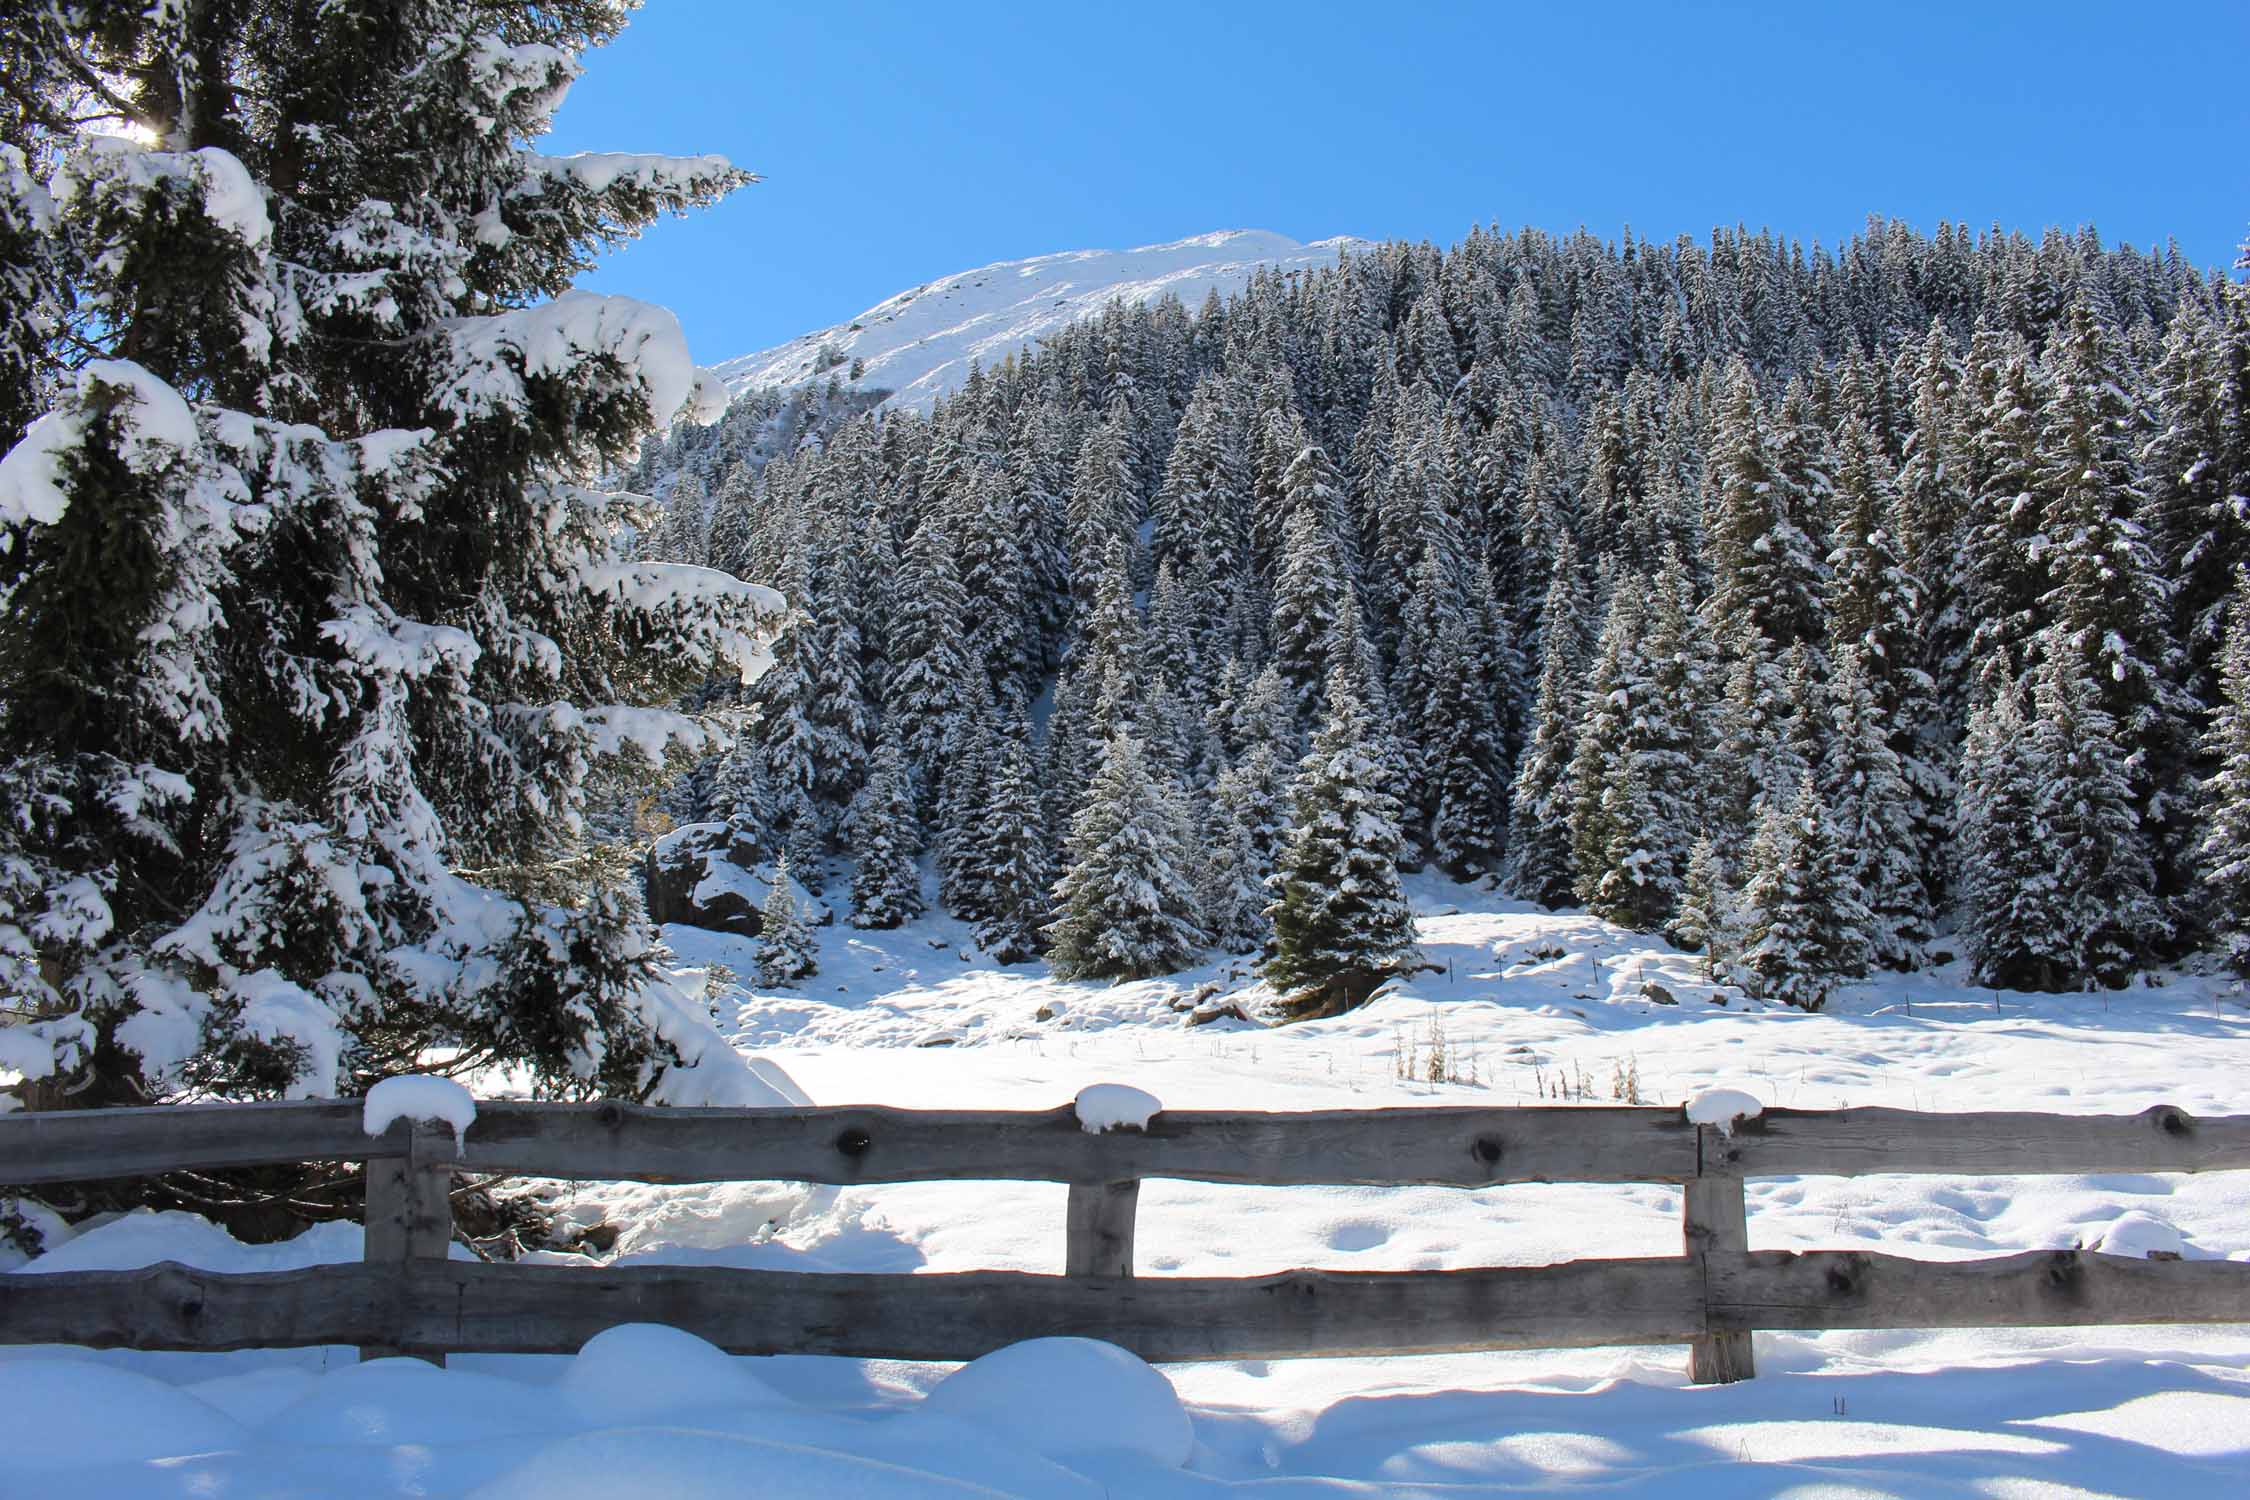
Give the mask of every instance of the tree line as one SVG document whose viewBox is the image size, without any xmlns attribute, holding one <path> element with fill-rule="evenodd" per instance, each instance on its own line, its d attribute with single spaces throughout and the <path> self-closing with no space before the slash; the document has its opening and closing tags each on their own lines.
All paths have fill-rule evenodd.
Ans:
<svg viewBox="0 0 2250 1500">
<path fill-rule="evenodd" d="M 677 810 L 751 832 L 814 886 L 848 868 L 852 921 L 891 926 L 922 909 L 917 856 L 934 854 L 937 899 L 1002 963 L 1045 953 L 1062 973 L 1121 976 L 1176 970 L 1207 948 L 1254 953 L 1309 1005 L 1344 1003 L 1405 960 L 1396 871 L 1427 866 L 1670 938 L 1753 992 L 1817 1007 L 1838 979 L 1964 950 L 1980 983 L 2051 989 L 2106 985 L 2215 941 L 2249 962 L 2250 657 L 2238 595 L 2250 515 L 2250 301 L 2238 283 L 2083 232 L 2025 236 L 1875 222 L 1833 253 L 1735 229 L 1668 244 L 1476 230 L 1450 249 L 1394 243 L 1310 273 L 1261 273 L 1233 300 L 1119 306 L 971 379 L 927 416 L 866 410 L 868 397 L 831 386 L 790 449 L 773 445 L 775 398 L 648 446 L 633 481 L 668 496 L 648 549 L 774 586 L 796 609 L 741 743 L 696 767 Z"/>
</svg>

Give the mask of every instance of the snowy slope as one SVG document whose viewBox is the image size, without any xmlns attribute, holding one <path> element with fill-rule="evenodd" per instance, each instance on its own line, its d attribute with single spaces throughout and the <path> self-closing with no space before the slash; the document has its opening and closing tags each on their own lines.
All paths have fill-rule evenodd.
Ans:
<svg viewBox="0 0 2250 1500">
<path fill-rule="evenodd" d="M 805 334 L 779 347 L 727 361 L 715 368 L 733 391 L 791 385 L 828 375 L 847 376 L 852 359 L 864 361 L 862 385 L 893 390 L 893 404 L 922 411 L 966 380 L 972 361 L 988 366 L 1119 299 L 1137 305 L 1171 292 L 1194 312 L 1212 289 L 1224 297 L 1246 285 L 1254 269 L 1265 264 L 1285 271 L 1333 264 L 1340 251 L 1366 246 L 1368 242 L 1340 236 L 1304 245 L 1276 233 L 1237 229 L 1136 249 L 1067 252 L 996 264 L 942 278 L 878 303 L 847 323 Z"/>
</svg>

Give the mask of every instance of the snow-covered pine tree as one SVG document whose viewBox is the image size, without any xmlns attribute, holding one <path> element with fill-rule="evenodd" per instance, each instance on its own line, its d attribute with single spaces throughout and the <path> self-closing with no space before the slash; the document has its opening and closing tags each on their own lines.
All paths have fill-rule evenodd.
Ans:
<svg viewBox="0 0 2250 1500">
<path fill-rule="evenodd" d="M 1809 501 L 1786 469 L 1788 440 L 1777 441 L 1751 371 L 1739 361 L 1730 370 L 1710 457 L 1717 512 L 1710 536 L 1715 583 L 1710 601 L 1715 633 L 1723 638 L 1740 622 L 1748 621 L 1776 655 L 1798 642 L 1818 642 L 1821 634 L 1820 600 L 1826 571 L 1804 524 Z"/>
<path fill-rule="evenodd" d="M 1330 682 L 1327 718 L 1297 776 L 1290 835 L 1271 880 L 1273 944 L 1261 971 L 1293 1015 L 1335 1014 L 1364 1003 L 1384 980 L 1408 971 L 1419 957 L 1410 909 L 1399 884 L 1399 861 L 1404 842 L 1388 770 L 1367 747 L 1375 728 L 1345 671 L 1337 671 Z"/>
<path fill-rule="evenodd" d="M 1591 900 L 1609 871 L 1608 858 L 1613 839 L 1621 833 L 1616 810 L 1607 794 L 1613 775 L 1619 775 L 1626 750 L 1626 736 L 1640 698 L 1645 703 L 1647 673 L 1640 652 L 1647 605 L 1646 580 L 1627 578 L 1614 594 L 1585 683 L 1584 716 L 1578 724 L 1569 775 L 1569 819 L 1573 897 L 1582 904 Z"/>
<path fill-rule="evenodd" d="M 1508 823 L 1509 845 L 1501 883 L 1511 895 L 1551 907 L 1567 904 L 1573 899 L 1574 868 L 1570 814 L 1570 768 L 1575 755 L 1590 635 L 1586 589 L 1574 544 L 1566 534 L 1558 545 L 1541 624 L 1541 670 L 1531 714 L 1531 730 L 1512 785 Z"/>
<path fill-rule="evenodd" d="M 2250 573 L 2239 578 L 2219 662 L 2220 701 L 2204 734 L 2202 750 L 2212 769 L 2202 783 L 2200 857 L 2205 920 L 2224 946 L 2228 961 L 2238 973 L 2250 974 Z"/>
<path fill-rule="evenodd" d="M 708 571 L 634 563 L 617 550 L 621 502 L 590 487 L 652 428 L 708 401 L 671 315 L 628 299 L 564 293 L 593 250 L 747 180 L 718 157 L 551 157 L 532 150 L 590 47 L 615 35 L 623 9 L 585 0 L 496 11 L 474 0 L 432 0 L 407 8 L 181 3 L 44 12 L 48 30 L 9 47 L 12 86 L 60 63 L 103 82 L 91 121 L 51 135 L 54 267 L 76 302 L 74 370 L 0 469 L 6 615 L 0 626 L 0 861 L 9 869 L 3 987 L 45 1018 L 12 1040 L 32 1072 L 94 1070 L 79 1103 L 167 1095 L 187 1076 L 221 1094 L 350 1092 L 445 1045 L 467 1059 L 510 1061 L 546 1090 L 644 1093 L 675 1054 L 662 1037 L 684 1020 L 634 903 L 602 888 L 584 817 L 595 777 L 702 743 L 696 723 L 663 707 L 719 669 L 755 667 L 773 596 Z"/>
<path fill-rule="evenodd" d="M 762 755 L 750 733 L 743 732 L 717 757 L 711 775 L 705 811 L 710 819 L 724 822 L 766 848 L 778 848 Z"/>
<path fill-rule="evenodd" d="M 2136 815 L 2129 757 L 2115 724 L 2101 705 L 2103 683 L 2089 678 L 2080 648 L 2057 626 L 2042 634 L 2040 661 L 2034 683 L 2029 752 L 2037 777 L 2034 821 L 2039 851 L 2056 884 L 2056 923 L 2051 935 L 2054 968 L 2040 988 L 2120 987 L 2171 927 L 2157 896 L 2147 840 Z"/>
<path fill-rule="evenodd" d="M 1699 837 L 1691 847 L 1680 902 L 1665 932 L 1677 947 L 1702 954 L 1704 973 L 1715 979 L 1726 979 L 1733 951 L 1727 941 L 1731 925 L 1730 894 L 1716 846 L 1709 837 Z"/>
<path fill-rule="evenodd" d="M 988 801 L 993 791 L 1001 751 L 996 736 L 990 691 L 981 674 L 972 671 L 964 695 L 965 703 L 950 725 L 942 750 L 946 769 L 934 827 L 939 902 L 949 913 L 970 923 L 983 919 L 992 910 L 991 871 L 984 846 Z"/>
<path fill-rule="evenodd" d="M 1203 944 L 1189 878 L 1186 839 L 1173 794 L 1152 774 L 1144 747 L 1127 733 L 1110 737 L 1083 807 L 1071 827 L 1068 865 L 1053 891 L 1055 918 L 1046 929 L 1054 972 L 1065 978 L 1137 979 L 1174 971 L 1190 963 Z"/>
<path fill-rule="evenodd" d="M 1693 761 L 1698 732 L 1696 707 L 1712 695 L 1716 663 L 1703 637 L 1692 584 L 1684 565 L 1675 554 L 1655 581 L 1641 638 L 1630 652 L 1616 754 L 1605 768 L 1600 796 L 1609 838 L 1600 859 L 1601 872 L 1587 900 L 1590 910 L 1637 931 L 1656 931 L 1673 915 L 1680 898 L 1697 822 L 1699 791 Z"/>
<path fill-rule="evenodd" d="M 1136 532 L 1144 507 L 1135 470 L 1133 418 L 1128 401 L 1113 400 L 1080 449 L 1069 492 L 1067 517 L 1073 589 L 1081 601 L 1091 601 L 1095 582 L 1114 554 L 1121 552 L 1130 564 L 1136 544 Z"/>
<path fill-rule="evenodd" d="M 2184 682 L 2205 701 L 2212 701 L 2236 572 L 2250 556 L 2250 475 L 2240 467 L 2250 455 L 2250 435 L 2240 414 L 2245 397 L 2230 377 L 2229 338 L 2199 297 L 2184 297 L 2165 335 L 2164 352 L 2153 373 L 2154 430 L 2139 458 L 2148 492 L 2153 547 L 2175 583 L 2174 634 L 2189 656 Z M 2239 300 L 2239 289 L 2224 295 Z"/>
<path fill-rule="evenodd" d="M 64 308 L 58 267 L 54 254 L 55 204 L 14 137 L 33 135 L 34 130 L 0 132 L 0 454 L 13 447 L 45 405 L 43 385 L 49 363 L 44 345 L 58 328 Z M 6 22 L 0 22 L 0 46 L 5 48 L 13 70 L 60 66 L 64 59 L 58 52 L 17 43 Z M 40 96 L 53 91 L 53 81 L 20 77 L 17 109 L 45 113 Z M 41 18 L 24 15 L 13 24 L 20 27 L 38 26 Z"/>
<path fill-rule="evenodd" d="M 960 628 L 968 604 L 960 584 L 955 548 L 940 517 L 933 516 L 917 530 L 907 546 L 903 583 L 889 643 L 892 670 L 883 695 L 885 719 L 895 721 L 897 740 L 912 777 L 918 807 L 933 811 L 942 789 L 944 745 L 962 708 L 970 656 Z"/>
<path fill-rule="evenodd" d="M 1333 541 L 1314 505 L 1306 504 L 1291 508 L 1284 530 L 1279 575 L 1275 585 L 1272 625 L 1273 661 L 1295 697 L 1301 721 L 1311 722 L 1330 670 L 1329 649 L 1341 612 L 1348 607 L 1347 588 Z"/>
<path fill-rule="evenodd" d="M 1010 724 L 983 811 L 978 842 L 985 910 L 977 920 L 976 942 L 1003 965 L 1031 960 L 1041 952 L 1052 881 L 1037 755 L 1032 745 L 1029 722 L 1018 716 Z"/>
<path fill-rule="evenodd" d="M 1775 806 L 1753 842 L 1739 914 L 1742 948 L 1734 966 L 1751 992 L 1808 1010 L 1821 1009 L 1839 977 L 1865 973 L 1867 913 L 1846 866 L 1845 857 L 1812 775 L 1806 774 L 1786 812 Z"/>
<path fill-rule="evenodd" d="M 786 854 L 776 861 L 774 879 L 761 912 L 759 937 L 756 952 L 759 983 L 773 987 L 786 987 L 817 972 L 817 946 L 805 916 L 798 887 Z"/>
<path fill-rule="evenodd" d="M 2049 355 L 2051 383 L 2038 437 L 2039 487 L 2046 504 L 2031 556 L 2047 584 L 2039 608 L 2084 658 L 2083 679 L 2092 685 L 2120 743 L 2140 854 L 2153 862 L 2162 895 L 2180 891 L 2191 800 L 2178 772 L 2187 757 L 2197 708 L 2178 685 L 2186 663 L 2171 634 L 2172 585 L 2147 541 L 2148 504 L 2140 483 L 2135 450 L 2139 419 L 2123 386 L 2130 381 L 2115 341 L 2084 295 L 2074 301 Z"/>
<path fill-rule="evenodd" d="M 2031 557 L 2043 507 L 2040 489 L 2039 416 L 2046 403 L 2043 377 L 2027 351 L 1989 334 L 1971 345 L 1970 395 L 1983 399 L 1984 407 L 1968 414 L 1967 479 L 1973 484 L 1958 549 L 1954 590 L 1969 630 L 1964 659 L 1982 672 L 2019 676 L 2028 670 L 2025 653 L 2038 625 L 2039 572 Z M 1997 693 L 1996 679 L 1976 683 L 1973 691 L 1988 699 Z"/>
<path fill-rule="evenodd" d="M 853 803 L 848 822 L 849 847 L 854 861 L 851 924 L 866 929 L 892 928 L 920 915 L 925 909 L 918 859 L 919 837 L 905 761 L 886 721 L 880 734 L 868 778 Z"/>
<path fill-rule="evenodd" d="M 1818 781 L 1844 856 L 1845 871 L 1870 915 L 1866 929 L 1871 961 L 1891 969 L 1910 970 L 1920 965 L 1923 946 L 1932 934 L 1932 916 L 1923 872 L 1916 819 L 1917 803 L 1888 739 L 1889 726 L 1869 680 L 1864 649 L 1849 646 L 1838 654 L 1836 675 L 1829 689 L 1833 731 Z"/>
<path fill-rule="evenodd" d="M 1439 865 L 1457 878 L 1470 880 L 1493 872 L 1503 852 L 1506 798 L 1501 773 L 1502 745 L 1493 692 L 1474 649 L 1468 621 L 1458 618 L 1445 623 L 1437 640 L 1429 696 L 1424 712 L 1423 778 L 1430 807 L 1430 847 Z"/>
<path fill-rule="evenodd" d="M 642 555 L 652 560 L 703 566 L 710 558 L 708 490 L 702 479 L 691 470 L 680 474 L 665 500 L 661 523 L 642 550 Z"/>
<path fill-rule="evenodd" d="M 845 579 L 847 544 L 831 534 L 820 538 L 815 576 L 820 582 L 805 603 L 809 618 L 803 627 L 810 637 L 804 710 L 811 736 L 812 792 L 825 820 L 839 820 L 866 777 L 873 714 L 868 699 L 865 641 L 860 622 L 861 600 Z"/>
<path fill-rule="evenodd" d="M 1262 781 L 1258 756 L 1270 767 L 1272 757 L 1260 748 L 1245 765 L 1229 768 L 1219 776 L 1202 820 L 1202 848 L 1196 876 L 1196 900 L 1211 944 L 1229 953 L 1259 952 L 1271 934 L 1266 883 L 1271 871 L 1271 852 L 1280 832 L 1274 825 L 1276 799 Z"/>
<path fill-rule="evenodd" d="M 1979 675 L 1998 684 L 1996 696 L 1969 716 L 1961 766 L 1957 857 L 1963 935 L 1974 974 L 1981 984 L 2053 989 L 2059 955 L 2054 939 L 2062 921 L 2055 873 L 2046 857 L 2039 823 L 2040 775 L 2028 738 L 2026 694 L 2008 672 Z"/>
<path fill-rule="evenodd" d="M 1027 581 L 1020 540 L 1027 530 L 1018 514 L 1010 483 L 996 465 L 976 464 L 954 508 L 955 519 L 949 530 L 957 540 L 964 613 L 962 628 L 967 659 L 984 670 L 992 693 L 1021 684 L 1032 664 L 1032 647 L 1027 634 L 1034 621 L 1022 592 Z"/>
</svg>

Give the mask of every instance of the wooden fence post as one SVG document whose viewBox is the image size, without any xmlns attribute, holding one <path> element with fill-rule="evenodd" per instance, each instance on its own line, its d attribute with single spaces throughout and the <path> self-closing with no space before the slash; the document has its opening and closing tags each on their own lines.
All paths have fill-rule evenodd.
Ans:
<svg viewBox="0 0 2250 1500">
<path fill-rule="evenodd" d="M 399 1322 L 403 1329 L 408 1292 L 405 1273 L 416 1259 L 445 1259 L 452 1239 L 450 1143 L 437 1140 L 438 1124 L 400 1121 L 390 1129 L 409 1131 L 406 1154 L 366 1162 L 365 1263 L 389 1267 L 400 1273 L 397 1279 Z M 361 1346 L 360 1360 L 410 1354 L 443 1367 L 445 1352 L 396 1344 Z"/>
<path fill-rule="evenodd" d="M 1140 1183 L 1136 1178 L 1103 1182 L 1069 1184 L 1065 1275 L 1127 1277 L 1133 1274 L 1135 1224 Z"/>
<path fill-rule="evenodd" d="M 1713 1252 L 1735 1255 L 1747 1252 L 1747 1219 L 1743 1180 L 1738 1177 L 1699 1176 L 1685 1183 L 1683 1223 L 1686 1252 L 1701 1263 Z M 1690 1381 L 1700 1384 L 1733 1382 L 1755 1377 L 1752 1336 L 1749 1332 L 1708 1333 L 1692 1341 L 1689 1365 Z M 1709 1315 L 1710 1291 L 1707 1264 L 1705 1268 L 1705 1318 Z M 1697 1127 L 1707 1136 L 1710 1127 Z"/>
</svg>

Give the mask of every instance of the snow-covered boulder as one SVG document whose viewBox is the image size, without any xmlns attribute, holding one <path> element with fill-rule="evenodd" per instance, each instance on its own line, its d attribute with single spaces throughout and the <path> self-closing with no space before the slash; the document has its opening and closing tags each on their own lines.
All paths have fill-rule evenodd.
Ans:
<svg viewBox="0 0 2250 1500">
<path fill-rule="evenodd" d="M 1195 1443 L 1192 1424 L 1167 1378 L 1126 1350 L 1105 1342 L 1075 1337 L 1047 1337 L 1016 1343 L 977 1359 L 941 1382 L 926 1398 L 925 1411 L 982 1428 L 1031 1451 L 1057 1460 L 1075 1454 L 1124 1451 L 1168 1467 L 1184 1466 Z"/>
<path fill-rule="evenodd" d="M 753 841 L 723 822 L 686 824 L 660 838 L 644 859 L 644 886 L 650 918 L 660 924 L 673 923 L 750 937 L 760 934 L 762 913 L 778 871 L 765 859 Z M 797 890 L 798 908 L 809 926 L 827 926 L 835 920 L 833 910 L 799 886 Z"/>
</svg>

